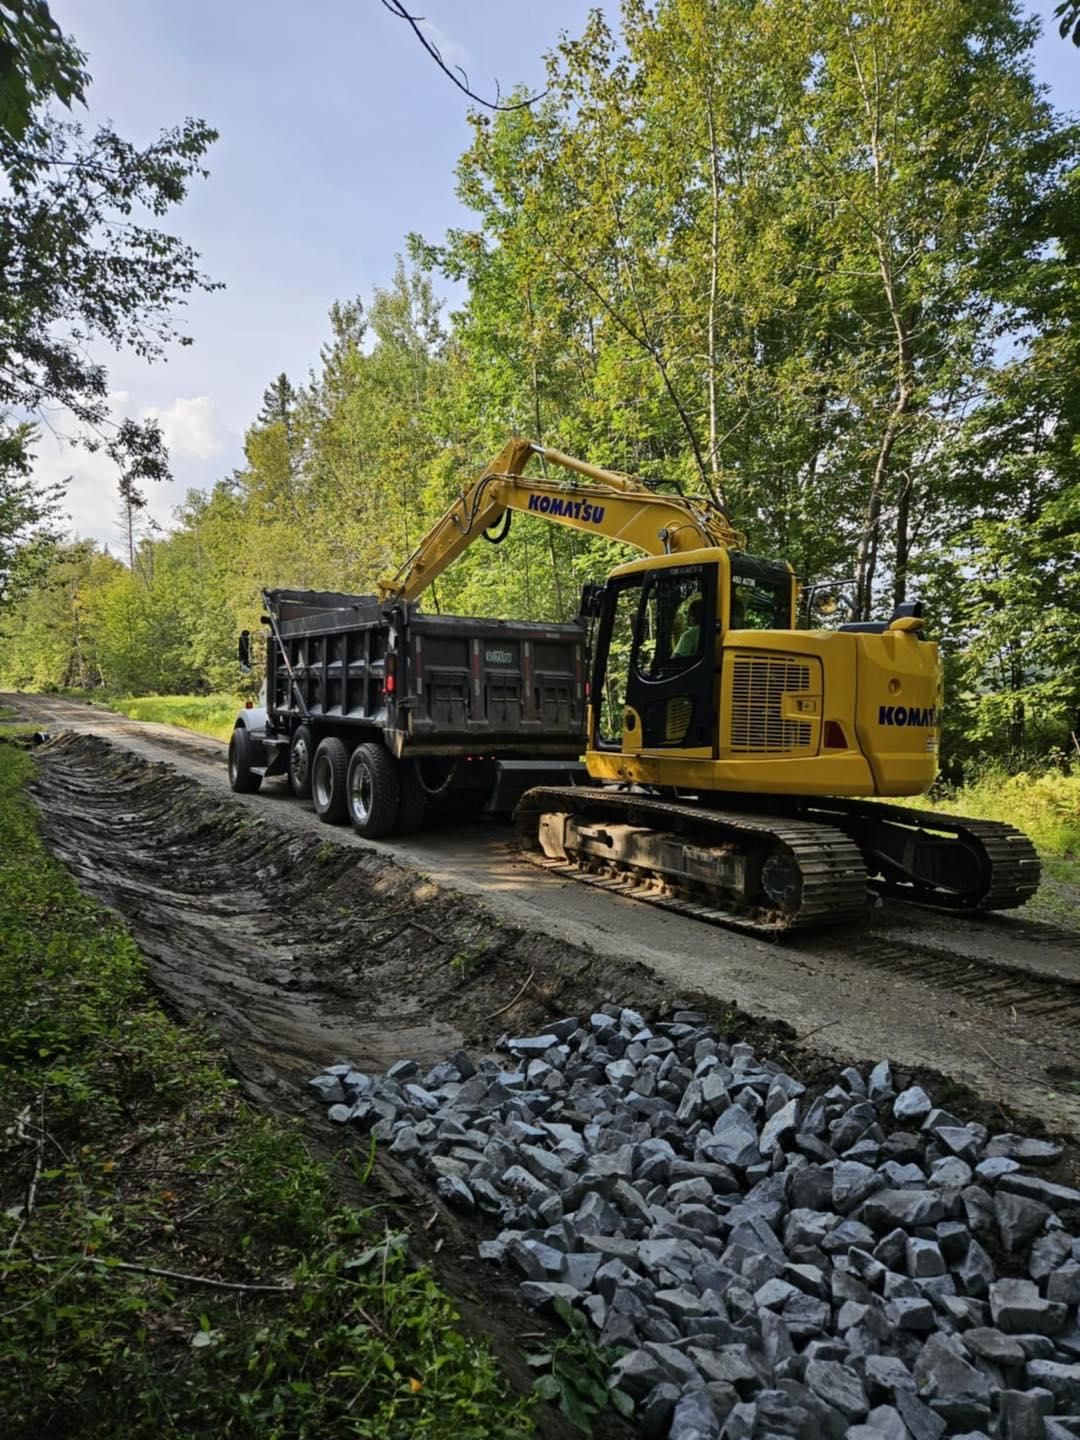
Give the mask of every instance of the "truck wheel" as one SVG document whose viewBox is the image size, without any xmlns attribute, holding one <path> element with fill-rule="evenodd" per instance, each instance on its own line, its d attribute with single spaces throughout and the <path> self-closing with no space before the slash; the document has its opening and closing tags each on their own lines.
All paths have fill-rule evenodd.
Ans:
<svg viewBox="0 0 1080 1440">
<path fill-rule="evenodd" d="M 379 838 L 391 832 L 397 819 L 399 799 L 398 765 L 381 743 L 367 742 L 356 747 L 349 762 L 346 783 L 348 816 L 359 834 L 367 838 Z"/>
<path fill-rule="evenodd" d="M 228 770 L 231 789 L 238 793 L 254 793 L 260 789 L 263 776 L 252 771 L 254 747 L 250 736 L 244 726 L 239 726 L 233 730 L 228 749 Z"/>
<path fill-rule="evenodd" d="M 310 727 L 303 723 L 293 734 L 289 750 L 289 785 L 294 796 L 300 799 L 310 799 L 312 794 L 311 776 L 312 764 L 315 749 L 314 738 Z"/>
<path fill-rule="evenodd" d="M 396 821 L 394 831 L 398 834 L 410 834 L 421 828 L 425 815 L 427 798 L 418 774 L 415 762 L 405 761 L 398 765 L 399 797 Z"/>
<path fill-rule="evenodd" d="M 336 737 L 326 737 L 316 750 L 311 772 L 312 799 L 319 818 L 328 823 L 341 823 L 347 818 L 346 781 L 349 757 L 347 748 L 342 740 Z"/>
</svg>

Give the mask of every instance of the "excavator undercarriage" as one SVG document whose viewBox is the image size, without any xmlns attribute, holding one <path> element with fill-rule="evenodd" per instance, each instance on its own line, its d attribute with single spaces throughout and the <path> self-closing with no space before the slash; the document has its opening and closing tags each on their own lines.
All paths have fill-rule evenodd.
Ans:
<svg viewBox="0 0 1080 1440">
<path fill-rule="evenodd" d="M 976 911 L 1011 908 L 1023 904 L 1039 886 L 1039 860 L 1028 838 L 1008 825 L 949 817 L 876 802 L 837 800 L 794 802 L 786 813 L 748 811 L 742 796 L 709 797 L 732 802 L 730 810 L 630 789 L 571 787 L 534 789 L 522 799 L 515 816 L 521 850 L 535 864 L 695 918 L 771 936 L 854 920 L 864 911 L 869 891 L 938 909 Z"/>
</svg>

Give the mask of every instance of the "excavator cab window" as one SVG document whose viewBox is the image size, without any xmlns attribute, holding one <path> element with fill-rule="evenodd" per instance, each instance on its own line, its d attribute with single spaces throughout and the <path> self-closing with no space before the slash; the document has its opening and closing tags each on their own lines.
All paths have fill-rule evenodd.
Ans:
<svg viewBox="0 0 1080 1440">
<path fill-rule="evenodd" d="M 611 746 L 619 746 L 621 741 L 628 680 L 642 590 L 642 577 L 634 576 L 629 580 L 608 586 L 611 609 L 610 629 L 602 622 L 598 648 L 599 670 L 602 665 L 602 680 L 599 686 L 599 742 Z"/>
<path fill-rule="evenodd" d="M 647 574 L 638 618 L 638 633 L 627 690 L 627 731 L 640 723 L 640 748 L 700 747 L 711 743 L 713 731 L 716 648 L 716 565 L 660 567 Z"/>
<path fill-rule="evenodd" d="M 748 629 L 771 630 L 792 628 L 791 611 L 792 575 L 785 567 L 749 556 L 732 554 L 731 561 L 730 629 Z"/>
<path fill-rule="evenodd" d="M 699 576 L 659 576 L 660 583 L 653 583 L 646 588 L 641 615 L 640 640 L 637 655 L 637 671 L 644 679 L 655 680 L 677 674 L 697 662 L 703 650 L 703 601 Z"/>
</svg>

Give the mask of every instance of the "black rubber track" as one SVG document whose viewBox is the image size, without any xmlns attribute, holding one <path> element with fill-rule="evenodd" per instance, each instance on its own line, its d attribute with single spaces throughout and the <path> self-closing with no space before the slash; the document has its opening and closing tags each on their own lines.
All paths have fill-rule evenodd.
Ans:
<svg viewBox="0 0 1080 1440">
<path fill-rule="evenodd" d="M 859 844 L 858 827 L 863 819 L 873 823 L 892 822 L 906 829 L 916 828 L 954 836 L 959 844 L 980 856 L 981 882 L 973 892 L 958 892 L 905 882 L 896 877 L 871 875 L 870 886 L 880 893 L 929 908 L 954 911 L 984 911 L 1016 908 L 1026 903 L 1040 886 L 1041 868 L 1037 852 L 1028 837 L 1013 827 L 999 822 L 976 820 L 885 803 L 831 798 L 825 801 L 807 801 L 807 812 L 841 826 Z M 872 872 L 874 860 L 867 862 Z M 860 845 L 865 855 L 868 846 Z"/>
<path fill-rule="evenodd" d="M 714 810 L 611 789 L 571 788 L 539 788 L 528 792 L 514 813 L 517 833 L 527 859 L 544 867 L 657 906 L 703 920 L 771 937 L 790 932 L 857 919 L 866 905 L 867 873 L 857 846 L 839 829 L 817 821 Z M 599 874 L 587 866 L 545 857 L 539 852 L 537 834 L 540 815 L 547 812 L 582 813 L 653 824 L 662 829 L 685 833 L 703 843 L 733 841 L 771 844 L 785 849 L 798 865 L 802 880 L 802 899 L 798 910 L 787 915 L 776 908 L 732 909 L 722 896 L 715 901 L 654 890 L 650 877 L 614 868 Z"/>
</svg>

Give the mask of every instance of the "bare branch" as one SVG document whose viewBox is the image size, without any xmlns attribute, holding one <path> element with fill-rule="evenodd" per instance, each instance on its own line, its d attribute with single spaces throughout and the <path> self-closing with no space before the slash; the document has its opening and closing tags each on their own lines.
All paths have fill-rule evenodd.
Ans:
<svg viewBox="0 0 1080 1440">
<path fill-rule="evenodd" d="M 474 102 L 492 111 L 507 112 L 531 107 L 548 93 L 546 89 L 524 100 L 507 104 L 501 102 L 501 94 L 496 81 L 496 94 L 498 98 L 493 102 L 481 97 L 471 90 L 466 72 L 459 66 L 450 66 L 443 58 L 438 48 L 419 27 L 425 17 L 409 14 L 402 0 L 380 0 L 384 7 L 396 17 L 406 21 L 423 47 L 453 84 Z"/>
</svg>

